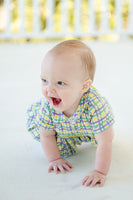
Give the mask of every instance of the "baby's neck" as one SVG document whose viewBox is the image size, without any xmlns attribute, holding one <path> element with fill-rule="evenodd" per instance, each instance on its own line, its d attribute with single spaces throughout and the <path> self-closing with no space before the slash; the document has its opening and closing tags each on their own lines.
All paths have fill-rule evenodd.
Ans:
<svg viewBox="0 0 133 200">
<path fill-rule="evenodd" d="M 74 115 L 74 114 L 77 110 L 81 100 L 84 94 L 84 93 L 83 91 L 80 95 L 79 93 L 79 96 L 73 105 L 67 110 L 63 112 L 64 115 L 69 118 Z"/>
<path fill-rule="evenodd" d="M 69 109 L 63 112 L 64 115 L 69 118 L 74 115 L 74 114 L 77 110 L 80 103 L 80 101 L 81 97 L 76 103 L 75 105 L 74 105 Z"/>
</svg>

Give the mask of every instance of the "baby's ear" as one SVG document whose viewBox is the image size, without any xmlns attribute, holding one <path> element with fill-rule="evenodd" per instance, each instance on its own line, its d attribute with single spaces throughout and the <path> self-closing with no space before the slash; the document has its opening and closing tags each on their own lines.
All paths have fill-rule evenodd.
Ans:
<svg viewBox="0 0 133 200">
<path fill-rule="evenodd" d="M 92 80 L 88 79 L 84 82 L 82 89 L 83 92 L 85 92 L 89 89 L 92 84 Z"/>
</svg>

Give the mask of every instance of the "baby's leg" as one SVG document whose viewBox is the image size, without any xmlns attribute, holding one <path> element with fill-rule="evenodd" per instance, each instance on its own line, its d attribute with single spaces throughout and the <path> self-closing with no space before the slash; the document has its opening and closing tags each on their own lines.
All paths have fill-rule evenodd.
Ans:
<svg viewBox="0 0 133 200">
<path fill-rule="evenodd" d="M 57 139 L 57 145 L 60 152 L 61 157 L 65 158 L 69 156 L 73 155 L 77 153 L 77 149 L 75 141 L 73 138 L 63 138 L 58 135 L 56 135 Z"/>
</svg>

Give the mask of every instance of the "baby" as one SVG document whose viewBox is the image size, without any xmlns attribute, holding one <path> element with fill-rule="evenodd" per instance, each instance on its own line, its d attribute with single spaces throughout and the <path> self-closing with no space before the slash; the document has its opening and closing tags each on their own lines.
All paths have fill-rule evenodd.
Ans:
<svg viewBox="0 0 133 200">
<path fill-rule="evenodd" d="M 79 145 L 83 142 L 90 142 L 97 147 L 95 165 L 93 170 L 87 174 L 87 175 L 82 181 L 82 185 L 95 187 L 96 184 L 103 186 L 111 164 L 113 131 L 113 125 L 114 121 L 112 112 L 109 104 L 105 99 L 92 84 L 94 77 L 96 65 L 94 56 L 90 48 L 82 42 L 77 40 L 68 40 L 58 44 L 47 53 L 43 60 L 41 69 L 42 91 L 43 97 L 36 103 L 31 105 L 27 111 L 28 116 L 27 125 L 28 130 L 37 141 L 40 141 L 49 164 L 48 172 L 54 171 L 56 174 L 60 171 L 61 173 L 70 172 L 73 167 L 65 158 L 76 153 L 77 149 L 76 145 Z"/>
</svg>

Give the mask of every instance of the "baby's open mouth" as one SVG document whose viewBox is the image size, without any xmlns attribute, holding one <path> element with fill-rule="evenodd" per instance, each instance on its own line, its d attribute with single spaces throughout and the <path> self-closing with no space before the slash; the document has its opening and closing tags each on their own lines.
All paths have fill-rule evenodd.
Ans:
<svg viewBox="0 0 133 200">
<path fill-rule="evenodd" d="M 61 101 L 61 99 L 57 98 L 51 97 L 52 100 L 54 105 L 58 105 Z"/>
</svg>

